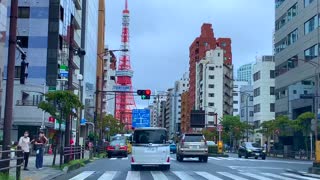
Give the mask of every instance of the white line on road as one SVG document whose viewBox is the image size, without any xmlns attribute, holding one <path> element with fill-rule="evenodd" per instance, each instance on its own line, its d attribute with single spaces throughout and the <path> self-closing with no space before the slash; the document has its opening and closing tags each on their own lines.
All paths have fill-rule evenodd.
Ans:
<svg viewBox="0 0 320 180">
<path fill-rule="evenodd" d="M 68 180 L 83 180 L 88 177 L 96 171 L 85 171 L 81 173 L 74 177 Z"/>
<path fill-rule="evenodd" d="M 181 171 L 172 171 L 173 173 L 181 179 L 184 180 L 194 180 L 194 178 L 193 178 L 189 175 L 185 173 L 187 172 Z"/>
<path fill-rule="evenodd" d="M 274 180 L 266 177 L 265 177 L 250 173 L 246 173 L 248 172 L 244 173 L 240 173 L 240 174 L 253 178 L 261 180 Z"/>
<path fill-rule="evenodd" d="M 151 171 L 152 177 L 153 175 L 154 180 L 168 180 L 168 179 L 164 174 L 163 172 L 159 171 Z"/>
<path fill-rule="evenodd" d="M 196 171 L 195 173 L 207 179 L 212 180 L 222 180 L 222 179 L 210 174 L 206 172 Z"/>
<path fill-rule="evenodd" d="M 318 178 L 313 178 L 301 176 L 299 175 L 298 177 L 296 174 L 286 173 L 282 173 L 283 175 L 295 178 L 303 179 L 308 180 L 318 180 Z"/>
<path fill-rule="evenodd" d="M 278 175 L 270 173 L 262 173 L 263 175 L 268 176 L 273 178 L 277 178 L 283 180 L 297 180 L 292 178 L 291 178 Z"/>
<path fill-rule="evenodd" d="M 216 160 L 222 160 L 222 159 L 215 157 L 209 157 L 209 159 Z"/>
<path fill-rule="evenodd" d="M 128 160 L 128 157 L 124 157 L 124 158 L 121 159 L 123 160 Z"/>
<path fill-rule="evenodd" d="M 267 169 L 276 170 L 281 169 L 281 170 L 284 168 L 269 167 L 264 167 L 250 166 L 228 166 L 229 168 L 234 169 Z"/>
<path fill-rule="evenodd" d="M 110 180 L 114 178 L 117 173 L 117 171 L 107 171 L 101 176 L 100 176 L 98 180 L 106 180 L 106 179 Z"/>
<path fill-rule="evenodd" d="M 110 160 L 116 160 L 118 158 L 110 158 Z"/>
<path fill-rule="evenodd" d="M 128 173 L 126 179 L 127 180 L 140 180 L 140 172 L 138 171 L 128 171 Z"/>
<path fill-rule="evenodd" d="M 170 160 L 176 161 L 176 159 L 171 157 L 170 156 Z"/>
<path fill-rule="evenodd" d="M 229 178 L 236 180 L 248 180 L 248 179 L 240 177 L 241 176 L 237 176 L 227 172 L 216 172 L 218 173 Z"/>
</svg>

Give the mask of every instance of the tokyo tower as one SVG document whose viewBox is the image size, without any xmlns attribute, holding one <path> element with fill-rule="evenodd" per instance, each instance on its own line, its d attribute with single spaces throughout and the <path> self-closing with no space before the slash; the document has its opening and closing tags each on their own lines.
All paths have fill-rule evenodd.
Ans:
<svg viewBox="0 0 320 180">
<path fill-rule="evenodd" d="M 123 10 L 122 21 L 121 49 L 124 49 L 128 51 L 123 51 L 120 57 L 120 61 L 119 64 L 117 72 L 116 70 L 117 81 L 117 85 L 128 91 L 129 89 L 130 93 L 118 92 L 116 94 L 116 112 L 115 116 L 121 123 L 125 124 L 125 129 L 127 130 L 131 129 L 132 121 L 132 110 L 135 106 L 134 96 L 133 95 L 132 80 L 133 72 L 131 68 L 130 62 L 129 47 L 129 15 L 128 4 L 127 0 L 125 2 L 125 9 Z"/>
</svg>

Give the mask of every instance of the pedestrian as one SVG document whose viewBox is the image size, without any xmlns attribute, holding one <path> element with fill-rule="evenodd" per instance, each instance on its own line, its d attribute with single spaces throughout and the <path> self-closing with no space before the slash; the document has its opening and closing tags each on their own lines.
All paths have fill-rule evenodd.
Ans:
<svg viewBox="0 0 320 180">
<path fill-rule="evenodd" d="M 27 165 L 28 167 L 28 162 L 30 151 L 30 145 L 31 141 L 30 143 L 29 132 L 27 131 L 25 131 L 23 136 L 21 137 L 20 137 L 19 141 L 18 146 L 20 146 L 23 152 L 24 162 L 24 170 L 28 171 Z"/>
<path fill-rule="evenodd" d="M 269 142 L 265 141 L 264 146 L 264 150 L 267 152 L 268 151 L 267 146 L 268 148 L 268 143 Z"/>
<path fill-rule="evenodd" d="M 41 131 L 39 132 L 39 136 L 36 140 L 35 138 L 36 154 L 36 168 L 38 169 L 42 169 L 43 165 L 43 155 L 44 147 L 48 140 L 45 136 L 43 131 Z"/>
</svg>

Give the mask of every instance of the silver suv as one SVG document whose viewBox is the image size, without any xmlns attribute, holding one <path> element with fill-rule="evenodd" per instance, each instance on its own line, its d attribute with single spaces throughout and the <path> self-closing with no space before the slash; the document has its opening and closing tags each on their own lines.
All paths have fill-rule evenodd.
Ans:
<svg viewBox="0 0 320 180">
<path fill-rule="evenodd" d="M 201 134 L 197 134 L 191 133 L 193 134 L 184 134 L 181 138 L 179 143 L 178 144 L 177 149 L 176 158 L 179 162 L 183 161 L 183 158 L 186 157 L 193 157 L 191 158 L 198 157 L 199 159 L 199 161 L 207 162 L 208 160 L 208 148 L 207 143 L 204 136 Z"/>
</svg>

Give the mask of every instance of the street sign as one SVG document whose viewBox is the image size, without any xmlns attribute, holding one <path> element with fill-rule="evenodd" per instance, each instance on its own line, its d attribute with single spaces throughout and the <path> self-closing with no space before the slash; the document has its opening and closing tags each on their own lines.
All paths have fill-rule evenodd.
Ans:
<svg viewBox="0 0 320 180">
<path fill-rule="evenodd" d="M 87 123 L 86 118 L 85 120 L 84 118 L 80 120 L 80 125 L 82 126 L 86 125 L 86 121 Z"/>
<path fill-rule="evenodd" d="M 48 90 L 49 92 L 56 91 L 56 86 L 49 86 Z"/>
<path fill-rule="evenodd" d="M 136 128 L 141 127 L 150 127 L 150 110 L 148 109 L 133 109 L 132 112 L 132 127 Z"/>
<path fill-rule="evenodd" d="M 54 128 L 55 130 L 59 130 L 59 123 L 57 119 L 55 119 Z M 61 130 L 64 131 L 65 131 L 65 127 L 66 127 L 64 120 L 61 124 Z"/>
<path fill-rule="evenodd" d="M 130 91 L 131 87 L 129 86 L 114 85 L 113 87 L 113 91 L 118 91 L 123 92 Z"/>
<path fill-rule="evenodd" d="M 219 124 L 218 126 L 217 124 L 217 131 L 220 132 L 222 131 L 223 127 L 223 126 Z"/>
</svg>

